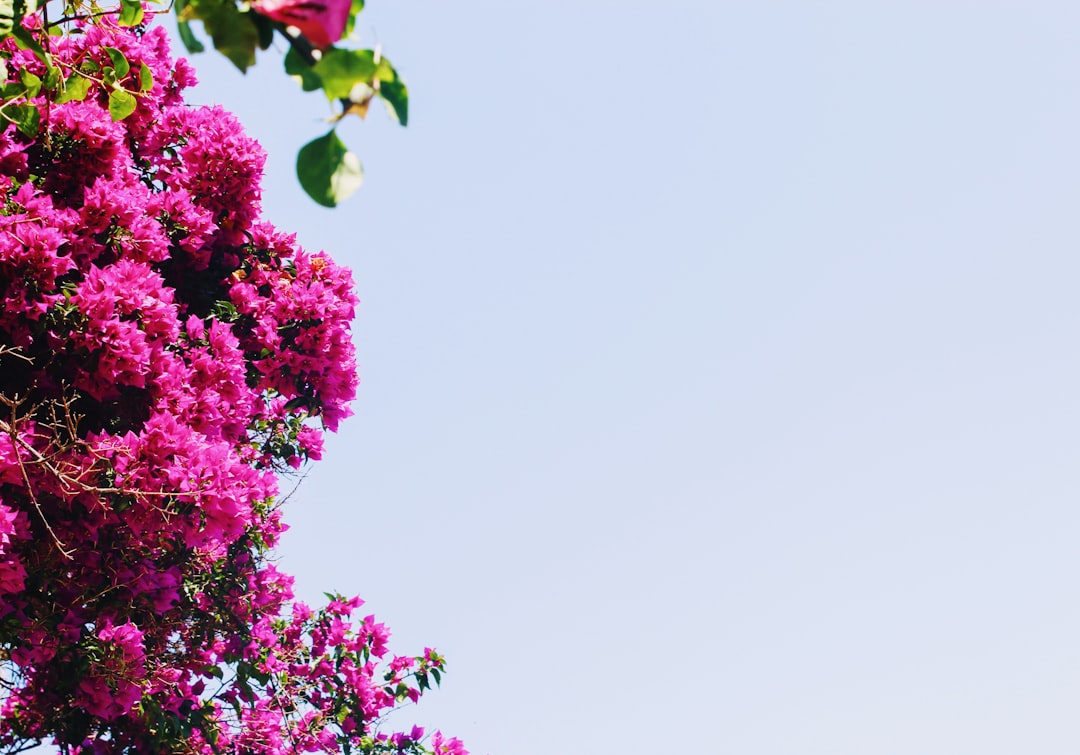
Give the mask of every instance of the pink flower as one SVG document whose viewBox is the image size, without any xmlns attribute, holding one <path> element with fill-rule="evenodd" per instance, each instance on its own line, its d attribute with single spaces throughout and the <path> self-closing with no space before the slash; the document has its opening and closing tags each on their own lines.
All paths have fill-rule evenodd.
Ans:
<svg viewBox="0 0 1080 755">
<path fill-rule="evenodd" d="M 47 91 L 34 98 L 44 120 L 36 140 L 0 121 L 0 395 L 22 397 L 14 432 L 0 432 L 0 645 L 8 649 L 8 682 L 0 686 L 0 743 L 47 738 L 74 755 L 175 750 L 205 755 L 251 751 L 270 755 L 358 748 L 384 714 L 421 693 L 406 680 L 442 666 L 441 656 L 427 648 L 419 659 L 388 654 L 389 630 L 373 618 L 351 619 L 362 600 L 335 596 L 319 611 L 293 600 L 293 579 L 272 564 L 272 550 L 284 529 L 275 475 L 289 462 L 320 457 L 324 433 L 347 415 L 358 384 L 350 326 L 357 301 L 350 272 L 322 252 L 310 254 L 259 216 L 263 149 L 222 108 L 188 108 L 180 92 L 194 80 L 186 63 L 171 60 L 163 28 L 125 30 L 106 17 L 80 24 L 81 33 L 51 39 L 51 52 L 62 71 L 111 65 L 118 50 L 138 72 L 145 63 L 153 78 L 130 117 L 114 122 L 106 107 L 112 89 L 93 76 L 85 99 L 46 106 Z M 341 37 L 350 0 L 315 3 L 254 0 L 257 11 L 300 29 L 321 47 Z M 0 42 L 8 70 L 46 77 L 44 63 L 9 37 Z M 201 723 L 179 742 L 146 741 L 160 729 L 162 713 Z M 379 739 L 421 753 L 421 727 Z M 436 736 L 438 755 L 463 755 L 459 742 Z M 227 668 L 257 670 L 241 684 Z"/>
<path fill-rule="evenodd" d="M 315 46 L 324 49 L 329 47 L 342 37 L 351 7 L 351 0 L 257 0 L 252 6 L 254 10 L 276 21 L 298 28 L 305 37 Z"/>
<path fill-rule="evenodd" d="M 456 738 L 445 739 L 441 731 L 436 731 L 432 739 L 432 749 L 435 755 L 468 755 L 468 752 L 461 741 Z"/>
</svg>

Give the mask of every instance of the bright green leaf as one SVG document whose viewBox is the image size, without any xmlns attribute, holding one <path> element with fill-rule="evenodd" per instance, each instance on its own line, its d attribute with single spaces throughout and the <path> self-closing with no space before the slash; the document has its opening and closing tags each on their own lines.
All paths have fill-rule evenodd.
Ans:
<svg viewBox="0 0 1080 755">
<path fill-rule="evenodd" d="M 356 19 L 358 15 L 364 8 L 364 0 L 352 0 L 350 11 L 348 16 L 344 33 L 344 38 L 350 37 L 355 27 Z"/>
<path fill-rule="evenodd" d="M 153 77 L 150 69 L 145 62 L 141 62 L 139 71 L 140 91 L 145 92 L 149 91 L 153 86 Z"/>
<path fill-rule="evenodd" d="M 42 85 L 42 81 L 39 77 L 25 69 L 18 70 L 19 81 L 26 90 L 26 94 L 27 98 L 32 98 L 37 96 L 40 92 Z"/>
<path fill-rule="evenodd" d="M 108 47 L 102 47 L 108 55 L 111 61 L 116 74 L 117 79 L 123 79 L 130 71 L 130 64 L 122 52 L 116 48 Z"/>
<path fill-rule="evenodd" d="M 328 49 L 312 69 L 322 82 L 322 87 L 328 99 L 332 101 L 348 97 L 355 84 L 371 82 L 380 67 L 375 61 L 373 50 L 352 50 L 332 48 Z"/>
<path fill-rule="evenodd" d="M 119 26 L 135 26 L 141 23 L 144 17 L 144 11 L 141 0 L 121 0 L 119 19 Z"/>
<path fill-rule="evenodd" d="M 297 176 L 302 187 L 314 201 L 326 207 L 334 207 L 357 190 L 363 182 L 363 172 L 359 159 L 345 147 L 335 131 L 331 130 L 325 135 L 310 142 L 300 149 L 297 159 Z"/>
<path fill-rule="evenodd" d="M 82 101 L 87 97 L 91 82 L 92 81 L 76 73 L 71 75 L 65 80 L 62 91 L 56 101 L 59 104 L 71 101 Z"/>
<path fill-rule="evenodd" d="M 382 82 L 386 82 L 398 80 L 398 75 L 396 71 L 392 66 L 388 60 L 380 55 L 374 77 Z"/>
<path fill-rule="evenodd" d="M 134 95 L 122 89 L 116 89 L 109 93 L 109 111 L 113 121 L 120 121 L 132 114 L 136 107 L 136 99 Z"/>
</svg>

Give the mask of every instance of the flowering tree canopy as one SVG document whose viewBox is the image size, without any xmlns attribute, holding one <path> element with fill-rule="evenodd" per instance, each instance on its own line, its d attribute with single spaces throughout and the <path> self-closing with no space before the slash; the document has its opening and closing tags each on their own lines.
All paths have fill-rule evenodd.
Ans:
<svg viewBox="0 0 1080 755">
<path fill-rule="evenodd" d="M 431 648 L 414 657 L 390 654 L 387 628 L 371 616 L 353 618 L 362 601 L 335 595 L 318 611 L 293 598 L 290 579 L 268 560 L 283 529 L 276 479 L 321 454 L 322 433 L 346 417 L 358 382 L 349 328 L 355 303 L 350 273 L 321 252 L 313 254 L 260 218 L 261 149 L 223 109 L 185 106 L 183 92 L 195 79 L 186 61 L 171 59 L 162 27 L 120 26 L 113 16 L 70 22 L 65 35 L 47 37 L 39 14 L 0 41 L 0 505 L 0 753 L 51 741 L 64 753 L 266 753 L 327 752 L 464 754 L 460 741 L 420 730 L 388 731 L 385 715 L 440 681 L 444 660 Z M 286 12 L 266 2 L 267 14 Z"/>
</svg>

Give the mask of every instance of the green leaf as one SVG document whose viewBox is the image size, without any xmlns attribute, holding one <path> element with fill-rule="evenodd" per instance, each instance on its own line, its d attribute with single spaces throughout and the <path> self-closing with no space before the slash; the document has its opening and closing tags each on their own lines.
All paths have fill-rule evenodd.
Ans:
<svg viewBox="0 0 1080 755">
<path fill-rule="evenodd" d="M 359 83 L 368 83 L 372 81 L 379 69 L 379 64 L 375 62 L 374 50 L 352 50 L 332 48 L 325 52 L 313 69 L 321 81 L 323 90 L 330 101 L 347 98 L 355 85 Z"/>
<path fill-rule="evenodd" d="M 334 207 L 357 190 L 363 182 L 363 171 L 359 159 L 345 147 L 335 131 L 331 130 L 325 135 L 310 142 L 300 149 L 297 159 L 297 176 L 302 187 L 314 201 L 326 207 Z"/>
<path fill-rule="evenodd" d="M 144 17 L 144 11 L 141 0 L 121 0 L 119 19 L 119 26 L 135 26 L 141 23 Z"/>
<path fill-rule="evenodd" d="M 364 0 L 352 0 L 351 6 L 343 36 L 345 38 L 350 37 L 355 27 L 356 19 L 359 13 L 363 11 L 364 7 Z"/>
<path fill-rule="evenodd" d="M 146 92 L 153 88 L 153 77 L 150 69 L 145 62 L 141 62 L 139 71 L 140 91 Z"/>
<path fill-rule="evenodd" d="M 134 95 L 122 89 L 116 89 L 109 93 L 109 111 L 113 121 L 120 121 L 132 114 L 136 107 L 136 99 Z"/>
<path fill-rule="evenodd" d="M 65 80 L 62 92 L 56 100 L 57 104 L 61 104 L 71 101 L 82 101 L 87 97 L 91 83 L 90 79 L 86 78 L 79 74 L 74 73 Z"/>
<path fill-rule="evenodd" d="M 38 59 L 50 64 L 52 63 L 48 54 L 37 40 L 34 34 L 19 23 L 16 23 L 12 30 L 11 34 L 16 38 L 19 47 L 30 50 Z"/>
<path fill-rule="evenodd" d="M 40 92 L 42 85 L 42 81 L 39 77 L 25 69 L 18 70 L 19 81 L 26 90 L 26 97 L 31 98 L 36 97 Z"/>
<path fill-rule="evenodd" d="M 12 81 L 0 84 L 0 101 L 7 102 L 24 96 L 26 91 L 24 86 L 19 82 Z"/>
<path fill-rule="evenodd" d="M 59 68 L 51 65 L 47 70 L 43 85 L 46 90 L 52 92 L 57 90 L 60 85 L 62 74 Z"/>
<path fill-rule="evenodd" d="M 380 55 L 377 65 L 377 69 L 374 77 L 381 82 L 387 82 L 399 80 L 397 72 L 386 58 Z"/>
<path fill-rule="evenodd" d="M 284 64 L 286 73 L 299 81 L 303 91 L 314 91 L 322 88 L 323 84 L 320 78 L 313 69 L 291 45 L 285 56 Z"/>
<path fill-rule="evenodd" d="M 259 34 L 249 12 L 241 12 L 233 0 L 190 0 L 185 9 L 185 15 L 201 20 L 216 49 L 224 55 L 244 73 L 255 61 L 255 50 L 259 41 Z"/>
<path fill-rule="evenodd" d="M 16 9 L 14 0 L 0 0 L 0 38 L 9 36 L 12 32 L 16 24 L 21 21 L 21 17 L 16 15 Z"/>
<path fill-rule="evenodd" d="M 103 48 L 109 57 L 115 70 L 117 79 L 123 79 L 130 71 L 130 64 L 122 52 L 116 48 L 108 47 Z"/>
<path fill-rule="evenodd" d="M 378 92 L 391 116 L 403 126 L 407 126 L 408 118 L 408 90 L 404 83 L 399 80 L 381 83 Z"/>
<path fill-rule="evenodd" d="M 297 396 L 287 402 L 284 406 L 284 411 L 288 412 L 307 407 L 311 402 L 310 398 L 303 396 Z"/>
<path fill-rule="evenodd" d="M 276 22 L 269 18 L 258 13 L 250 14 L 251 20 L 256 28 L 258 36 L 258 45 L 261 50 L 268 50 L 273 43 L 274 35 L 276 29 Z"/>
<path fill-rule="evenodd" d="M 212 306 L 210 312 L 211 316 L 223 322 L 233 322 L 238 319 L 239 313 L 236 307 L 230 301 L 222 300 L 217 300 Z"/>
<path fill-rule="evenodd" d="M 205 46 L 200 42 L 191 29 L 189 21 L 178 21 L 178 33 L 185 48 L 188 52 L 193 54 L 200 53 L 205 51 Z"/>
<path fill-rule="evenodd" d="M 25 135 L 32 138 L 37 135 L 40 119 L 40 114 L 37 107 L 31 104 L 21 104 L 17 105 L 8 105 L 0 109 L 0 114 L 6 120 L 15 124 L 18 130 Z"/>
</svg>

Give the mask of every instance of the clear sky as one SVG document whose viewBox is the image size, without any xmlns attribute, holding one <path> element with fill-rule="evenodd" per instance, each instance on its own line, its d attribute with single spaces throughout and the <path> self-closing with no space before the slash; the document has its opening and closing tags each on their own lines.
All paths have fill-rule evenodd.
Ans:
<svg viewBox="0 0 1080 755">
<path fill-rule="evenodd" d="M 326 104 L 286 81 L 272 52 L 244 79 L 209 53 L 194 60 L 204 82 L 197 97 L 229 105 L 268 149 L 267 217 L 353 268 L 362 300 L 355 332 L 363 374 L 356 412 L 292 499 L 281 560 L 311 600 L 326 588 L 360 594 L 393 629 L 398 653 L 437 645 L 450 659 L 444 686 L 404 716 L 462 737 L 475 755 L 715 753 L 721 755 L 1074 755 L 1080 751 L 1080 506 L 1080 7 L 1076 3 L 967 0 L 848 2 L 443 2 L 371 0 L 358 28 L 367 44 L 376 39 L 411 87 L 412 125 L 400 130 L 374 109 L 368 122 L 341 126 L 368 169 L 365 188 L 335 212 L 312 205 L 292 178 L 296 149 L 325 130 Z"/>
</svg>

